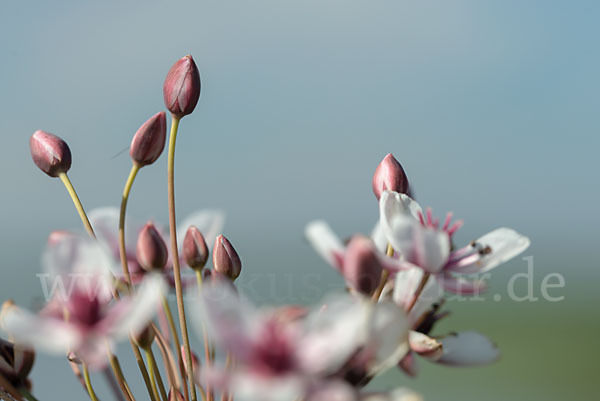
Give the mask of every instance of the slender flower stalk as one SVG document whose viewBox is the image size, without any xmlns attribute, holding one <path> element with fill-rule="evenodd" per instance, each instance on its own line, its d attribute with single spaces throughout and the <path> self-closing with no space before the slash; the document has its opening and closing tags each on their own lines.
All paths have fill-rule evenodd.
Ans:
<svg viewBox="0 0 600 401">
<path fill-rule="evenodd" d="M 181 349 L 181 345 L 179 340 L 179 336 L 176 328 L 174 318 L 166 297 L 162 296 L 162 302 L 164 311 L 167 318 L 168 324 L 173 338 L 174 350 L 177 356 L 177 361 L 181 375 L 183 383 L 183 392 L 185 401 L 189 401 L 189 393 L 187 387 L 188 379 L 184 363 L 185 356 L 182 355 Z"/>
<path fill-rule="evenodd" d="M 181 280 L 181 273 L 180 269 L 176 228 L 175 198 L 174 189 L 174 166 L 175 148 L 178 129 L 180 119 L 173 115 L 169 141 L 168 158 L 168 192 L 169 222 L 173 268 L 176 294 L 180 324 L 182 339 L 185 351 L 186 364 L 191 368 L 187 369 L 190 392 L 192 401 L 197 401 L 197 396 L 195 387 L 191 353 L 183 297 L 183 290 Z"/>
<path fill-rule="evenodd" d="M 133 183 L 141 167 L 139 164 L 134 162 L 124 188 L 121 203 L 119 221 L 119 250 L 123 272 L 127 285 L 132 289 L 132 281 L 128 266 L 128 262 L 126 253 L 125 234 L 125 219 L 128 200 Z"/>
<path fill-rule="evenodd" d="M 205 359 L 205 363 L 208 368 L 212 365 L 213 357 L 211 350 L 211 344 L 210 346 L 208 335 L 205 327 L 203 325 L 202 330 L 202 334 L 204 347 Z M 196 275 L 198 286 L 202 291 L 203 283 L 203 278 L 201 270 L 196 270 Z M 208 401 L 212 401 L 214 399 L 214 395 L 212 389 L 208 383 L 206 386 L 206 392 L 208 397 Z"/>
<path fill-rule="evenodd" d="M 94 401 L 99 401 L 97 396 L 93 388 L 90 377 L 88 368 L 86 364 L 83 364 L 83 373 L 86 386 L 89 395 L 91 400 Z"/>
<path fill-rule="evenodd" d="M 95 238 L 95 234 L 93 229 L 86 214 L 81 202 L 66 172 L 62 172 L 58 175 L 61 180 L 66 188 L 71 198 L 85 228 L 89 235 L 93 238 Z"/>
<path fill-rule="evenodd" d="M 384 269 L 381 275 L 381 279 L 379 285 L 373 295 L 372 298 L 373 301 L 376 302 L 378 301 L 384 288 L 387 281 L 388 281 L 389 277 L 390 274 L 388 270 Z M 393 247 L 389 244 L 388 243 L 386 254 L 389 257 L 393 257 L 394 251 Z"/>
<path fill-rule="evenodd" d="M 118 358 L 109 350 L 109 361 L 111 368 L 123 393 L 128 401 L 134 401 L 134 398 L 124 376 Z"/>
<path fill-rule="evenodd" d="M 149 346 L 144 349 L 146 354 L 146 357 L 148 361 L 148 365 L 150 366 L 150 371 L 151 379 L 155 392 L 160 392 L 161 398 L 163 401 L 167 401 L 168 399 L 167 395 L 162 378 L 155 359 L 151 346 Z M 158 391 L 156 389 L 158 383 Z"/>
</svg>

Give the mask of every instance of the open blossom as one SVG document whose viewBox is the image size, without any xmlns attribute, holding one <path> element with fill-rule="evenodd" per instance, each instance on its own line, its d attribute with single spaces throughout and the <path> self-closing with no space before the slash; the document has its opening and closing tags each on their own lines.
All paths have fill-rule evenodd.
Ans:
<svg viewBox="0 0 600 401">
<path fill-rule="evenodd" d="M 94 241 L 74 235 L 65 235 L 49 246 L 43 259 L 44 267 L 48 273 L 54 292 L 44 309 L 35 314 L 15 306 L 4 311 L 0 324 L 3 330 L 20 345 L 32 346 L 41 351 L 67 355 L 71 351 L 79 360 L 94 367 L 100 367 L 105 364 L 107 352 L 106 347 L 141 332 L 147 325 L 156 311 L 165 288 L 164 278 L 156 275 L 148 275 L 139 287 L 135 295 L 123 297 L 119 300 L 113 300 L 110 285 L 106 278 L 106 268 L 97 266 L 103 252 Z"/>
<path fill-rule="evenodd" d="M 387 240 L 400 256 L 400 262 L 405 270 L 416 267 L 437 277 L 445 290 L 453 293 L 464 294 L 479 293 L 483 288 L 483 283 L 478 280 L 470 280 L 456 275 L 465 274 L 484 273 L 516 256 L 528 248 L 530 242 L 528 238 L 509 228 L 498 228 L 483 236 L 464 247 L 456 250 L 452 249 L 451 238 L 459 225 L 450 225 L 450 214 L 441 228 L 428 209 L 426 219 L 419 205 L 406 195 L 390 191 L 384 191 L 380 200 L 380 226 Z"/>
<path fill-rule="evenodd" d="M 112 207 L 105 207 L 92 210 L 89 214 L 90 221 L 95 230 L 98 241 L 105 250 L 111 257 L 112 263 L 108 264 L 112 267 L 112 272 L 115 277 L 123 278 L 123 272 L 121 267 L 118 237 L 119 209 Z M 222 229 L 225 221 L 224 213 L 217 210 L 200 210 L 188 216 L 178 225 L 177 236 L 181 262 L 184 263 L 183 243 L 187 229 L 191 226 L 197 227 L 202 233 L 208 244 L 212 244 Z M 146 273 L 139 264 L 136 254 L 136 247 L 138 236 L 144 225 L 135 221 L 126 220 L 125 235 L 126 252 L 130 274 L 134 283 L 139 283 Z M 166 267 L 166 276 L 172 286 L 172 267 L 170 257 Z M 162 232 L 158 226 L 157 229 L 164 235 L 165 243 L 170 244 L 168 236 L 168 230 Z"/>
<path fill-rule="evenodd" d="M 215 342 L 236 359 L 236 369 L 220 380 L 237 398 L 253 400 L 287 400 L 308 395 L 312 389 L 329 381 L 341 379 L 349 362 L 359 353 L 366 355 L 363 362 L 365 374 L 375 375 L 397 364 L 407 351 L 407 324 L 403 312 L 391 303 L 373 304 L 354 297 L 342 296 L 328 300 L 325 305 L 310 312 L 305 317 L 302 313 L 291 319 L 282 319 L 281 310 L 257 310 L 248 302 L 232 291 L 230 286 L 215 284 L 203 288 L 197 303 L 197 315 Z"/>
</svg>

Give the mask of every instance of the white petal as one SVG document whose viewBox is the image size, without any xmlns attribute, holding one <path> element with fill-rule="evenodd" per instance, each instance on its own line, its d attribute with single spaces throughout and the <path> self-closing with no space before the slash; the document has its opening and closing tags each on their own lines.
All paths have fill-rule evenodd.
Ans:
<svg viewBox="0 0 600 401">
<path fill-rule="evenodd" d="M 6 310 L 2 317 L 1 326 L 4 332 L 18 344 L 25 346 L 33 347 L 38 350 L 42 350 L 46 352 L 58 354 L 66 354 L 71 348 L 76 348 L 82 339 L 80 332 L 75 327 L 57 319 L 51 318 L 41 317 L 30 312 L 16 307 Z"/>
<path fill-rule="evenodd" d="M 401 254 L 407 261 L 416 265 L 431 273 L 435 273 L 439 272 L 448 260 L 450 252 L 450 241 L 449 236 L 445 232 L 428 227 L 423 227 L 419 222 L 409 215 L 402 213 L 394 214 L 388 221 L 382 214 L 381 223 L 388 240 L 395 250 Z"/>
<path fill-rule="evenodd" d="M 243 371 L 233 376 L 231 380 L 231 390 L 236 401 L 291 401 L 302 398 L 305 393 L 306 384 L 299 376 L 272 376 L 256 374 L 248 371 Z"/>
<path fill-rule="evenodd" d="M 239 294 L 233 291 L 230 285 L 218 283 L 204 284 L 199 295 L 190 304 L 194 323 L 199 334 L 205 329 L 210 337 L 219 345 L 231 352 L 237 358 L 242 360 L 251 348 L 252 336 L 261 322 L 261 316 L 251 305 L 249 301 L 242 300 Z"/>
<path fill-rule="evenodd" d="M 332 266 L 338 269 L 342 268 L 336 255 L 343 255 L 344 251 L 344 246 L 340 240 L 331 229 L 327 223 L 321 220 L 317 220 L 308 224 L 305 229 L 305 236 L 319 255 L 324 259 Z"/>
<path fill-rule="evenodd" d="M 181 249 L 187 229 L 192 225 L 197 227 L 204 237 L 209 250 L 213 248 L 216 237 L 221 234 L 225 223 L 225 213 L 220 210 L 200 210 L 186 217 L 182 222 L 178 224 L 177 236 L 179 249 Z"/>
<path fill-rule="evenodd" d="M 421 293 L 410 312 L 409 317 L 411 324 L 416 323 L 423 315 L 431 310 L 434 305 L 442 301 L 444 297 L 444 292 L 440 284 L 435 275 L 431 275 Z"/>
<path fill-rule="evenodd" d="M 419 204 L 407 195 L 392 191 L 387 191 L 387 190 L 382 193 L 379 204 L 380 208 L 380 216 L 384 218 L 387 221 L 391 221 L 397 214 L 409 214 L 417 220 L 419 220 L 419 215 L 422 215 L 422 209 Z"/>
<path fill-rule="evenodd" d="M 58 241 L 48 244 L 42 256 L 42 268 L 49 276 L 49 287 L 56 290 L 61 284 L 70 291 L 73 287 L 71 283 L 73 279 L 76 285 L 88 286 L 93 284 L 103 299 L 111 298 L 112 278 L 112 272 L 116 269 L 114 262 L 100 245 L 90 238 L 75 234 L 62 236 Z M 67 296 L 70 294 L 58 294 Z M 61 280 L 60 284 L 57 280 Z"/>
<path fill-rule="evenodd" d="M 393 298 L 394 302 L 406 311 L 410 305 L 424 275 L 424 271 L 419 268 L 415 267 L 411 269 L 399 272 L 396 274 Z M 431 275 L 428 279 L 419 297 L 414 304 L 410 312 L 409 317 L 411 324 L 415 323 L 427 312 L 432 308 L 434 304 L 438 303 L 443 299 L 444 293 L 435 275 Z"/>
<path fill-rule="evenodd" d="M 417 267 L 415 267 L 410 269 L 398 272 L 395 277 L 395 283 L 393 297 L 394 302 L 405 310 L 407 309 L 411 302 L 414 294 L 424 274 L 423 270 Z"/>
<path fill-rule="evenodd" d="M 304 369 L 315 374 L 326 374 L 335 372 L 367 341 L 368 331 L 371 317 L 372 303 L 348 295 L 344 295 L 328 299 L 323 307 L 310 313 L 306 320 L 306 333 L 302 338 L 297 351 L 298 357 Z"/>
<path fill-rule="evenodd" d="M 409 325 L 408 320 L 403 310 L 393 303 L 388 301 L 383 301 L 376 304 L 373 317 L 373 323 L 371 329 L 371 334 L 370 343 L 375 346 L 375 360 L 369 369 L 369 375 L 377 375 L 384 371 L 397 365 L 409 350 L 408 341 L 408 335 Z"/>
<path fill-rule="evenodd" d="M 371 234 L 371 238 L 377 250 L 384 254 L 387 253 L 388 241 L 383 228 L 380 222 L 378 221 L 373 229 Z"/>
<path fill-rule="evenodd" d="M 460 366 L 474 366 L 486 364 L 496 361 L 499 357 L 499 351 L 495 345 L 486 337 L 474 331 L 466 331 L 445 337 L 440 340 L 443 345 L 443 354 L 437 363 Z"/>
<path fill-rule="evenodd" d="M 134 295 L 129 298 L 123 298 L 116 304 L 102 323 L 102 330 L 113 339 L 118 340 L 128 337 L 132 333 L 136 334 L 144 330 L 149 323 L 156 312 L 161 302 L 162 297 L 166 295 L 167 291 L 167 286 L 163 277 L 157 274 L 151 274 L 146 276 Z"/>
<path fill-rule="evenodd" d="M 529 238 L 509 228 L 502 227 L 492 231 L 485 235 L 475 241 L 477 247 L 483 248 L 490 247 L 491 253 L 484 255 L 480 261 L 473 265 L 474 270 L 472 272 L 482 273 L 488 271 L 501 264 L 515 257 L 527 249 L 531 243 Z"/>
<path fill-rule="evenodd" d="M 113 207 L 103 207 L 94 209 L 88 213 L 89 220 L 95 232 L 98 242 L 108 249 L 114 258 L 119 259 L 119 248 L 118 231 L 120 216 L 120 212 L 119 208 Z M 139 222 L 130 218 L 126 218 L 125 231 L 125 242 L 128 250 L 135 249 L 138 234 L 143 225 Z"/>
<path fill-rule="evenodd" d="M 470 295 L 479 294 L 485 291 L 487 287 L 484 281 L 479 279 L 468 279 L 461 277 L 455 277 L 448 275 L 444 275 L 441 281 L 442 286 L 444 290 L 455 294 L 464 295 Z"/>
</svg>

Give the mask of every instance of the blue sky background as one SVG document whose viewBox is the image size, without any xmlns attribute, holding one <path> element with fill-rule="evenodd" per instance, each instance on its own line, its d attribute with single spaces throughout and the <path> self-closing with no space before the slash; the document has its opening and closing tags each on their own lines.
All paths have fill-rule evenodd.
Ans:
<svg viewBox="0 0 600 401">
<path fill-rule="evenodd" d="M 79 0 L 46 2 L 3 2 L 0 8 L 0 94 L 3 176 L 0 241 L 3 259 L 0 295 L 27 305 L 39 294 L 39 256 L 49 230 L 80 225 L 62 185 L 37 171 L 29 157 L 28 138 L 38 128 L 61 135 L 72 146 L 73 166 L 70 175 L 87 208 L 117 204 L 130 164 L 126 149 L 137 127 L 162 108 L 162 80 L 173 62 L 188 52 L 194 56 L 202 76 L 202 94 L 196 112 L 183 120 L 177 154 L 177 196 L 179 217 L 203 207 L 220 207 L 228 212 L 226 232 L 242 256 L 246 283 L 261 283 L 274 291 L 254 291 L 257 301 L 307 300 L 299 283 L 307 273 L 322 275 L 323 289 L 310 294 L 312 298 L 341 282 L 302 240 L 303 225 L 314 218 L 326 218 L 342 236 L 369 231 L 377 217 L 377 206 L 369 187 L 373 170 L 386 153 L 391 152 L 403 163 L 420 202 L 432 206 L 440 216 L 450 209 L 467 222 L 457 238 L 465 242 L 498 226 L 510 226 L 532 237 L 533 245 L 525 254 L 535 258 L 537 287 L 546 273 L 559 272 L 566 278 L 566 301 L 558 305 L 487 304 L 509 323 L 516 312 L 531 329 L 529 340 L 505 335 L 510 348 L 526 350 L 542 329 L 530 325 L 540 318 L 550 331 L 565 316 L 580 316 L 574 325 L 586 328 L 597 302 L 599 202 L 598 167 L 600 91 L 600 53 L 598 49 L 600 3 L 593 1 L 295 1 L 194 1 L 96 2 Z M 166 157 L 143 171 L 135 185 L 130 205 L 131 215 L 166 222 Z M 528 399 L 559 397 L 570 388 L 586 389 L 585 371 L 568 383 L 534 387 Z M 517 356 L 477 379 L 505 398 L 504 386 L 493 380 L 500 371 L 508 374 L 528 358 Z M 518 258 L 493 275 L 496 290 L 502 290 L 511 274 L 525 269 L 526 263 Z M 59 364 L 58 359 L 42 359 L 33 377 L 39 389 L 56 395 L 42 369 Z M 57 375 L 71 393 L 82 396 L 65 367 Z M 462 399 L 476 399 L 482 395 L 473 388 L 451 392 Z M 538 351 L 567 347 L 566 339 L 557 336 Z M 557 370 L 571 353 L 565 352 L 553 358 Z M 558 370 L 539 376 L 542 384 Z M 490 330 L 499 322 L 486 315 Z M 466 305 L 450 306 L 469 314 Z M 426 382 L 413 385 L 423 391 Z"/>
</svg>

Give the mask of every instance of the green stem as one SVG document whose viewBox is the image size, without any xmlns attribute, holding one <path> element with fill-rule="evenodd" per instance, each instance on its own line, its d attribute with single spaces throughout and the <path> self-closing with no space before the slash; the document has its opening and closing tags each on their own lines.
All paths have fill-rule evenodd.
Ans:
<svg viewBox="0 0 600 401">
<path fill-rule="evenodd" d="M 188 392 L 186 372 L 182 357 L 181 348 L 177 331 L 174 320 L 167 298 L 163 294 L 162 299 L 163 308 L 165 312 L 173 340 L 175 350 L 174 351 L 178 358 L 178 363 L 181 376 L 183 383 L 183 392 L 185 401 L 189 401 L 189 394 Z"/>
<path fill-rule="evenodd" d="M 146 356 L 150 369 L 151 381 L 156 392 L 157 390 L 157 382 L 161 397 L 163 401 L 168 401 L 167 393 L 166 392 L 163 381 L 154 356 L 151 346 L 145 349 Z"/>
<path fill-rule="evenodd" d="M 128 266 L 125 239 L 125 218 L 127 205 L 131 189 L 134 181 L 140 169 L 140 165 L 134 162 L 124 188 L 120 209 L 119 226 L 119 249 L 120 255 L 124 276 L 129 287 L 132 288 L 132 282 Z"/>
<path fill-rule="evenodd" d="M 80 200 L 67 174 L 63 172 L 59 174 L 59 177 L 63 183 L 69 194 L 82 221 L 83 224 L 90 237 L 95 238 L 95 234 L 87 216 Z"/>
<path fill-rule="evenodd" d="M 171 241 L 172 259 L 176 293 L 182 340 L 184 346 L 187 365 L 188 380 L 191 394 L 191 401 L 197 401 L 196 389 L 194 383 L 194 378 L 190 346 L 186 320 L 180 269 L 177 243 L 176 228 L 175 194 L 174 191 L 174 163 L 176 139 L 179 125 L 179 118 L 172 115 L 172 123 L 169 141 L 168 160 L 168 195 L 169 217 L 169 224 Z"/>
<path fill-rule="evenodd" d="M 142 374 L 143 379 L 149 394 L 151 401 L 158 401 L 155 396 L 147 369 L 139 349 L 132 339 L 130 337 L 130 342 L 141 374 Z"/>
<path fill-rule="evenodd" d="M 89 395 L 91 400 L 94 401 L 98 401 L 98 399 L 92 386 L 91 382 L 88 368 L 86 364 L 83 364 L 83 373 L 86 386 Z"/>
<path fill-rule="evenodd" d="M 211 367 L 212 361 L 212 354 L 210 345 L 205 327 L 203 325 L 202 329 L 205 357 L 205 363 L 208 369 Z M 201 270 L 196 270 L 196 276 L 199 290 L 201 290 L 203 285 L 203 279 Z M 214 395 L 213 391 L 208 383 L 206 385 L 206 390 L 208 401 L 212 401 L 214 399 Z"/>
<path fill-rule="evenodd" d="M 372 299 L 375 303 L 378 301 L 385 286 L 389 277 L 389 271 L 385 269 L 382 273 L 381 277 L 380 282 L 372 297 Z M 388 244 L 386 253 L 388 257 L 392 257 L 394 253 L 394 250 L 390 243 Z"/>
</svg>

